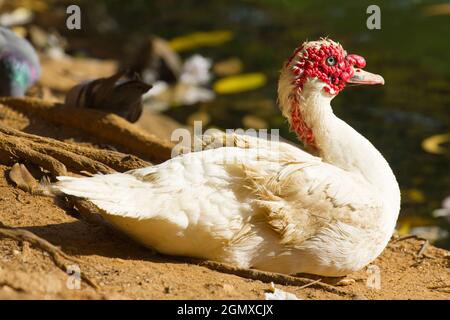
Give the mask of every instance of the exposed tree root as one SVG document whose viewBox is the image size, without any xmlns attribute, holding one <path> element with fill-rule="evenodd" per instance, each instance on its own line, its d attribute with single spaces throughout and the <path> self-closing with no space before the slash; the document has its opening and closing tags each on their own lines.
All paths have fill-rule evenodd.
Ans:
<svg viewBox="0 0 450 320">
<path fill-rule="evenodd" d="M 45 252 L 49 254 L 56 266 L 64 272 L 67 272 L 68 268 L 64 260 L 65 259 L 73 263 L 80 264 L 82 263 L 79 260 L 66 254 L 59 248 L 55 246 L 46 240 L 39 237 L 33 233 L 27 230 L 5 226 L 1 221 L 0 224 L 0 238 L 9 238 L 18 241 L 25 241 L 29 243 L 33 246 L 40 249 Z M 98 285 L 85 274 L 81 272 L 80 276 L 86 283 L 95 289 L 99 289 Z"/>
<path fill-rule="evenodd" d="M 241 268 L 231 265 L 213 261 L 201 261 L 198 265 L 206 267 L 210 269 L 224 273 L 231 274 L 254 280 L 258 280 L 265 283 L 272 283 L 283 285 L 299 286 L 302 288 L 311 287 L 319 289 L 342 296 L 346 296 L 352 298 L 356 297 L 354 295 L 345 291 L 339 289 L 331 285 L 321 282 L 323 279 L 311 279 L 299 277 L 277 273 L 262 271 L 254 269 L 249 269 Z"/>
<path fill-rule="evenodd" d="M 20 98 L 0 98 L 0 103 L 20 112 L 33 115 L 50 122 L 80 130 L 87 134 L 94 136 L 106 142 L 123 147 L 126 151 L 154 162 L 161 162 L 170 159 L 173 145 L 169 142 L 161 140 L 155 136 L 145 133 L 124 119 L 118 116 L 91 109 L 75 108 L 66 107 L 61 104 L 48 102 L 34 98 Z"/>
<path fill-rule="evenodd" d="M 26 133 L 10 128 L 0 126 L 0 162 L 4 164 L 11 165 L 16 162 L 26 162 L 35 164 L 49 171 L 54 175 L 65 175 L 68 168 L 76 172 L 86 171 L 92 173 L 111 173 L 115 171 L 125 171 L 150 165 L 150 164 L 134 156 L 113 151 L 96 149 L 63 142 L 50 138 L 42 137 Z"/>
</svg>

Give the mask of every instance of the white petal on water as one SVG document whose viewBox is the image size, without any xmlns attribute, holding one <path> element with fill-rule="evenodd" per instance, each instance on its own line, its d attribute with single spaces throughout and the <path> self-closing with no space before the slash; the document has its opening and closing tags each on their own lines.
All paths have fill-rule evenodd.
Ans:
<svg viewBox="0 0 450 320">
<path fill-rule="evenodd" d="M 442 205 L 442 207 L 450 210 L 450 196 L 448 196 L 443 200 Z"/>
<path fill-rule="evenodd" d="M 432 215 L 434 216 L 432 217 L 450 217 L 450 209 L 444 208 L 440 208 L 442 209 L 437 209 L 433 211 Z"/>
<path fill-rule="evenodd" d="M 445 198 L 442 203 L 442 208 L 434 210 L 432 213 L 432 216 L 435 217 L 446 217 L 450 222 L 450 196 L 449 196 Z"/>
<path fill-rule="evenodd" d="M 204 85 L 208 83 L 211 79 L 210 69 L 212 65 L 211 59 L 202 56 L 197 53 L 186 60 L 184 64 L 182 69 L 182 73 L 180 77 L 181 82 L 190 84 L 195 85 Z"/>
<path fill-rule="evenodd" d="M 199 87 L 191 86 L 186 90 L 185 90 L 184 94 L 177 99 L 179 104 L 186 105 L 190 105 L 194 104 L 198 102 L 207 102 L 213 100 L 215 96 L 214 92 L 208 89 Z"/>
</svg>

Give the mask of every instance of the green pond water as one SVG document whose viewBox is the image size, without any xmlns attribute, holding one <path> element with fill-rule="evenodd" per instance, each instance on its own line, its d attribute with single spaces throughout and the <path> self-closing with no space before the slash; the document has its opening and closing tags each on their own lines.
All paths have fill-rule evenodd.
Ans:
<svg viewBox="0 0 450 320">
<path fill-rule="evenodd" d="M 449 223 L 443 218 L 432 218 L 432 211 L 441 207 L 441 201 L 450 194 L 450 153 L 438 155 L 425 152 L 421 146 L 422 140 L 433 135 L 450 132 L 450 15 L 430 6 L 450 2 L 438 1 L 409 1 L 405 0 L 387 1 L 278 1 L 274 0 L 256 1 L 143 1 L 133 0 L 125 1 L 110 0 L 101 2 L 107 5 L 99 9 L 99 3 L 93 13 L 105 11 L 117 24 L 115 29 L 102 35 L 115 40 L 118 47 L 144 35 L 155 34 L 167 39 L 197 31 L 230 30 L 235 35 L 232 40 L 219 46 L 199 48 L 183 53 L 183 58 L 197 52 L 216 61 L 237 56 L 243 63 L 243 72 L 263 72 L 268 78 L 267 84 L 259 89 L 231 95 L 219 95 L 213 103 L 172 109 L 165 112 L 183 123 L 192 112 L 203 110 L 211 116 L 210 125 L 221 128 L 243 128 L 242 118 L 250 114 L 265 120 L 270 128 L 279 128 L 282 136 L 295 141 L 295 137 L 288 129 L 276 106 L 276 86 L 278 73 L 282 63 L 301 42 L 327 36 L 341 43 L 348 52 L 365 56 L 367 63 L 366 70 L 380 74 L 385 78 L 386 86 L 349 87 L 332 101 L 335 113 L 368 138 L 386 157 L 397 177 L 403 193 L 402 208 L 399 227 L 426 225 L 436 225 L 450 232 Z M 368 30 L 366 26 L 366 9 L 372 3 L 381 7 L 381 30 Z M 438 246 L 450 248 L 449 237 L 437 241 Z M 84 6 L 92 8 L 92 2 L 87 1 Z"/>
</svg>

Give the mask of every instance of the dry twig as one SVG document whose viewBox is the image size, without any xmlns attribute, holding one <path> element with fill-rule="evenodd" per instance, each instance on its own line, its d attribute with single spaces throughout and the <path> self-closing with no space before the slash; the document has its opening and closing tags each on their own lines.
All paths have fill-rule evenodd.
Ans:
<svg viewBox="0 0 450 320">
<path fill-rule="evenodd" d="M 416 236 L 418 235 L 414 235 L 410 234 L 412 235 L 406 235 L 399 238 L 395 240 L 394 239 L 394 244 L 395 243 L 410 239 L 414 239 L 422 241 L 426 241 L 428 240 L 422 237 Z"/>
<path fill-rule="evenodd" d="M 427 248 L 429 244 L 429 241 L 425 239 L 425 240 L 416 255 L 419 259 L 420 258 L 424 255 L 424 253 Z"/>
<path fill-rule="evenodd" d="M 201 261 L 198 265 L 206 267 L 210 269 L 224 273 L 236 275 L 241 277 L 260 281 L 266 283 L 272 283 L 283 285 L 300 286 L 301 289 L 308 287 L 313 287 L 332 293 L 353 298 L 355 295 L 339 289 L 331 285 L 321 282 L 322 279 L 317 279 L 315 280 L 288 275 L 252 269 L 241 268 L 227 264 L 213 261 Z"/>
<path fill-rule="evenodd" d="M 59 248 L 55 246 L 46 240 L 39 237 L 33 233 L 27 230 L 17 228 L 9 227 L 0 222 L 0 238 L 4 237 L 12 239 L 18 241 L 25 241 L 36 247 L 49 254 L 56 266 L 64 272 L 67 272 L 67 267 L 63 259 L 65 259 L 73 263 L 81 264 L 79 260 L 66 254 Z M 88 284 L 95 289 L 99 288 L 97 284 L 83 273 L 81 273 L 81 278 Z"/>
<path fill-rule="evenodd" d="M 423 258 L 427 258 L 434 259 L 435 257 L 425 254 L 425 252 L 429 245 L 429 240 L 419 236 L 415 235 L 407 235 L 399 238 L 393 241 L 393 243 L 395 243 L 410 239 L 415 239 L 423 242 L 421 246 L 415 255 L 416 258 Z M 421 260 L 411 265 L 411 267 L 415 267 L 419 265 L 423 262 L 423 259 L 421 259 Z"/>
</svg>

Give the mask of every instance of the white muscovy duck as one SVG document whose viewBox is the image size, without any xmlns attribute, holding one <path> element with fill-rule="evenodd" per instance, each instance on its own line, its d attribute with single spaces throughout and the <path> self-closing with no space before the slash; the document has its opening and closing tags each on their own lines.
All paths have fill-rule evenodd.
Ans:
<svg viewBox="0 0 450 320">
<path fill-rule="evenodd" d="M 361 70 L 365 65 L 364 59 L 356 55 L 348 55 L 340 45 L 328 39 L 303 43 L 285 64 L 281 72 L 278 91 L 281 110 L 300 139 L 314 151 L 315 156 L 289 144 L 240 135 L 214 134 L 210 139 L 209 149 L 177 156 L 161 164 L 132 171 L 84 178 L 61 177 L 53 187 L 57 192 L 87 199 L 98 207 L 106 220 L 136 240 L 165 254 L 197 257 L 229 263 L 239 266 L 284 273 L 307 273 L 328 276 L 343 276 L 360 269 L 375 259 L 385 248 L 394 230 L 400 207 L 400 191 L 395 177 L 385 159 L 369 141 L 333 114 L 330 102 L 348 83 L 371 84 L 384 84 L 383 77 Z M 232 146 L 221 147 L 223 142 L 231 137 Z"/>
</svg>

